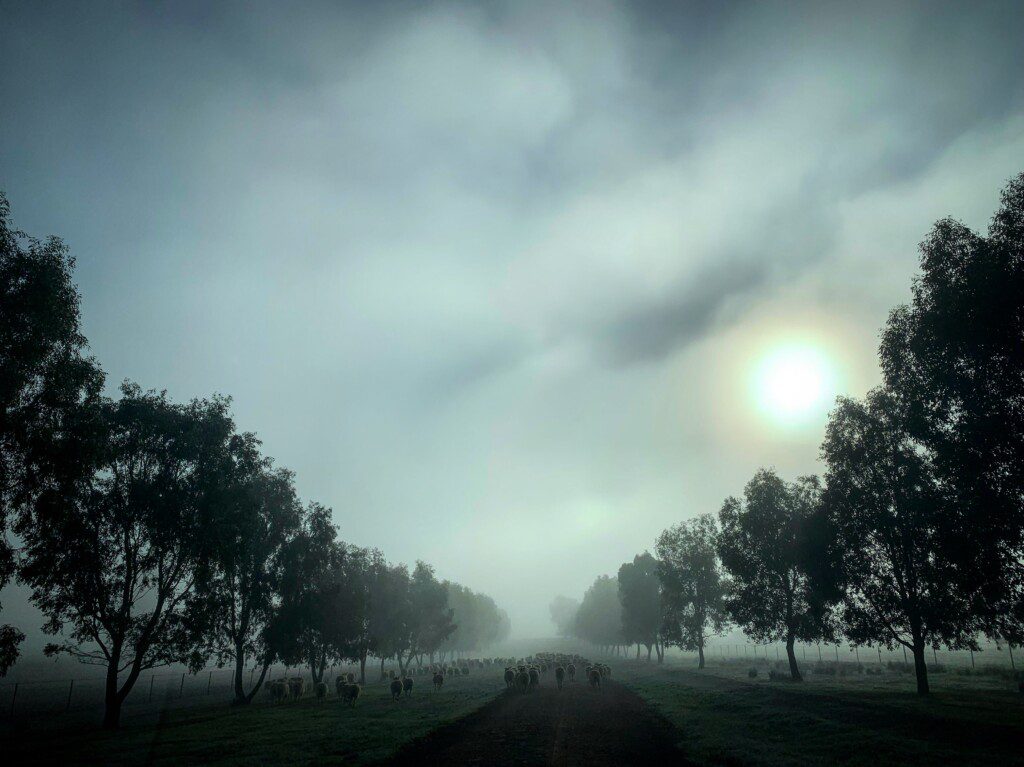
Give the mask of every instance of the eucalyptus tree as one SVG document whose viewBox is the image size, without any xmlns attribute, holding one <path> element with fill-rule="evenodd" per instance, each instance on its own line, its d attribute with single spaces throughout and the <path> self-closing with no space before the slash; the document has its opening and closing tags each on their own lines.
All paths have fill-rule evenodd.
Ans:
<svg viewBox="0 0 1024 767">
<path fill-rule="evenodd" d="M 647 648 L 647 661 L 650 663 L 652 648 L 655 649 L 659 663 L 663 661 L 660 631 L 662 626 L 661 582 L 658 576 L 658 563 L 647 551 L 634 557 L 633 561 L 622 564 L 618 570 L 617 583 L 622 619 L 622 631 L 625 641 L 630 644 L 637 643 Z"/>
<path fill-rule="evenodd" d="M 729 617 L 751 637 L 760 641 L 785 641 L 791 676 L 795 680 L 801 679 L 794 648 L 796 640 L 810 641 L 831 636 L 830 610 L 810 573 L 811 566 L 808 560 L 810 529 L 821 495 L 820 482 L 814 477 L 804 477 L 791 484 L 781 480 L 773 470 L 760 469 L 745 487 L 743 499 L 727 498 L 719 514 L 718 554 L 729 578 L 725 605 Z"/>
<path fill-rule="evenodd" d="M 880 355 L 886 386 L 905 404 L 905 430 L 932 455 L 931 470 L 954 502 L 948 511 L 954 516 L 942 556 L 951 564 L 949 574 L 973 600 L 973 609 L 989 634 L 1024 643 L 1024 173 L 1009 181 L 985 237 L 952 219 L 939 220 L 920 247 L 920 273 L 913 282 L 911 302 L 892 311 L 881 344 Z"/>
<path fill-rule="evenodd" d="M 698 668 L 705 668 L 705 648 L 708 637 L 723 633 L 728 622 L 725 607 L 725 585 L 717 552 L 718 532 L 714 516 L 706 514 L 665 530 L 657 539 L 656 546 L 658 573 L 662 586 L 662 634 L 665 644 L 698 653 Z"/>
<path fill-rule="evenodd" d="M 17 560 L 6 535 L 18 512 L 30 507 L 37 494 L 60 472 L 66 434 L 63 426 L 67 412 L 99 396 L 104 377 L 94 361 L 86 355 L 87 343 L 80 329 L 79 293 L 73 282 L 74 260 L 63 243 L 55 237 L 41 242 L 12 227 L 8 199 L 0 192 L 0 588 L 8 584 L 16 572 Z M 0 625 L 0 677 L 16 660 L 23 633 L 12 625 Z"/>
<path fill-rule="evenodd" d="M 126 382 L 118 400 L 100 399 L 94 406 L 78 408 L 64 423 L 72 453 L 64 457 L 64 471 L 52 478 L 20 518 L 16 530 L 23 542 L 24 558 L 19 575 L 31 588 L 31 600 L 47 618 L 43 631 L 61 638 L 46 647 L 46 654 L 62 653 L 105 667 L 104 727 L 118 727 L 122 704 L 143 671 L 165 663 L 186 662 L 196 668 L 204 662 L 186 612 L 209 552 L 206 547 L 215 505 L 211 502 L 209 469 L 218 466 L 234 431 L 226 399 L 196 400 L 184 405 L 172 403 L 164 393 L 146 392 Z"/>
<path fill-rule="evenodd" d="M 617 577 L 603 575 L 598 577 L 585 593 L 575 619 L 575 635 L 579 638 L 598 646 L 608 649 L 626 643 L 623 632 L 622 607 L 619 597 Z"/>
<path fill-rule="evenodd" d="M 580 601 L 563 595 L 559 595 L 554 598 L 549 606 L 549 613 L 560 637 L 572 637 L 574 633 L 576 615 L 580 607 Z"/>
<path fill-rule="evenodd" d="M 854 643 L 880 643 L 888 647 L 903 646 L 913 653 L 919 694 L 929 693 L 925 652 L 929 645 L 974 646 L 970 595 L 957 584 L 953 564 L 945 555 L 946 541 L 961 530 L 957 511 L 937 477 L 932 456 L 907 431 L 907 405 L 888 389 L 873 389 L 864 402 L 841 398 L 830 419 L 821 453 L 827 464 L 825 501 L 822 507 L 833 543 L 831 560 L 835 563 L 836 580 L 843 594 L 843 631 Z"/>
<path fill-rule="evenodd" d="M 482 649 L 501 641 L 506 618 L 492 598 L 455 583 L 447 582 L 448 604 L 453 612 L 454 630 L 441 646 L 442 650 L 463 653 Z"/>
<path fill-rule="evenodd" d="M 281 658 L 289 663 L 302 663 L 309 668 L 314 682 L 322 682 L 328 665 L 351 656 L 351 646 L 356 640 L 360 629 L 362 597 L 346 562 L 346 546 L 337 539 L 337 530 L 332 521 L 332 510 L 317 503 L 310 503 L 302 515 L 301 529 L 284 549 L 281 603 L 272 633 Z"/>
<path fill-rule="evenodd" d="M 206 575 L 197 592 L 192 613 L 200 631 L 207 635 L 210 652 L 219 665 L 232 664 L 234 669 L 233 690 L 235 704 L 248 704 L 260 689 L 270 666 L 280 653 L 272 638 L 271 624 L 280 608 L 280 594 L 287 564 L 285 554 L 301 531 L 302 512 L 294 487 L 293 475 L 285 469 L 273 469 L 270 460 L 260 455 L 259 444 L 252 434 L 235 436 L 224 460 L 223 479 L 214 489 L 217 512 L 208 533 L 210 553 Z M 260 671 L 259 675 L 246 692 L 243 672 L 250 659 Z"/>
<path fill-rule="evenodd" d="M 410 577 L 408 595 L 409 614 L 405 624 L 406 635 L 399 644 L 404 646 L 399 648 L 396 654 L 402 672 L 415 655 L 434 654 L 456 630 L 453 611 L 449 604 L 449 590 L 446 583 L 437 580 L 433 567 L 422 561 L 418 561 Z"/>
</svg>

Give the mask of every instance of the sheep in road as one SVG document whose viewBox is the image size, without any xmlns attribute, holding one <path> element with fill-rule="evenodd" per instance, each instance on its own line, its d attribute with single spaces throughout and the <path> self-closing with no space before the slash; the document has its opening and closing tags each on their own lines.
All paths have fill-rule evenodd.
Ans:
<svg viewBox="0 0 1024 767">
<path fill-rule="evenodd" d="M 410 677 L 406 677 L 402 682 L 403 689 L 406 696 L 410 695 L 413 688 L 413 679 Z"/>
<path fill-rule="evenodd" d="M 511 688 L 515 685 L 516 673 L 514 669 L 510 667 L 506 667 L 504 674 L 504 678 L 507 688 Z"/>
<path fill-rule="evenodd" d="M 570 681 L 574 681 L 575 671 L 576 673 L 576 668 L 574 664 L 570 663 L 567 668 L 568 677 Z"/>
<path fill-rule="evenodd" d="M 345 684 L 340 690 L 339 693 L 343 701 L 354 707 L 355 704 L 360 694 L 361 690 L 359 684 Z"/>
<path fill-rule="evenodd" d="M 529 688 L 529 683 L 530 681 L 529 676 L 526 671 L 521 669 L 516 676 L 516 685 L 518 690 L 525 693 Z"/>
<path fill-rule="evenodd" d="M 565 669 L 560 665 L 555 668 L 555 676 L 558 689 L 561 690 L 562 688 L 565 675 Z"/>
<path fill-rule="evenodd" d="M 433 675 L 433 685 L 435 690 L 439 690 L 443 686 L 445 679 L 444 674 L 438 672 Z"/>
<path fill-rule="evenodd" d="M 591 686 L 599 688 L 601 687 L 601 674 L 599 668 L 590 668 L 588 671 L 588 678 Z"/>
<path fill-rule="evenodd" d="M 529 671 L 529 686 L 532 688 L 540 685 L 540 673 L 536 667 L 531 667 Z"/>
</svg>

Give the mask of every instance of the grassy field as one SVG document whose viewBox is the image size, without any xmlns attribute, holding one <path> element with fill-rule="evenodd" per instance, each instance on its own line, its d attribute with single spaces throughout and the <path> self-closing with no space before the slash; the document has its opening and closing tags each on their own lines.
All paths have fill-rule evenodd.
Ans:
<svg viewBox="0 0 1024 767">
<path fill-rule="evenodd" d="M 808 666 L 804 683 L 769 681 L 763 665 L 757 678 L 748 678 L 749 663 L 713 663 L 701 672 L 692 665 L 675 664 L 660 668 L 636 662 L 617 663 L 615 677 L 629 685 L 679 729 L 687 756 L 697 763 L 715 765 L 760 765 L 885 764 L 999 765 L 1024 764 L 1024 697 L 1017 691 L 1015 682 L 996 677 L 937 674 L 931 678 L 933 695 L 923 700 L 915 694 L 913 674 L 890 672 L 880 676 L 853 674 L 841 677 L 812 674 Z"/>
<path fill-rule="evenodd" d="M 429 677 L 417 677 L 412 697 L 393 702 L 384 682 L 368 683 L 355 708 L 349 708 L 332 696 L 320 704 L 312 698 L 272 705 L 261 695 L 260 702 L 243 709 L 224 705 L 167 710 L 157 725 L 128 726 L 115 733 L 103 733 L 95 727 L 60 730 L 60 721 L 23 720 L 3 727 L 5 764 L 120 765 L 294 765 L 367 764 L 386 757 L 408 741 L 475 710 L 506 689 L 499 670 L 488 670 L 448 680 L 441 691 L 431 689 Z"/>
</svg>

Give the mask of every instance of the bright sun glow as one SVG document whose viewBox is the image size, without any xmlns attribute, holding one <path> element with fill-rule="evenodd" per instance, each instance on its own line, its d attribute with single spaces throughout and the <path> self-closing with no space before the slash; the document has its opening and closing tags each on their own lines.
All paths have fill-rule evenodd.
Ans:
<svg viewBox="0 0 1024 767">
<path fill-rule="evenodd" d="M 764 357 L 756 368 L 754 378 L 755 395 L 761 410 L 777 422 L 790 424 L 803 421 L 815 414 L 822 412 L 834 393 L 834 377 L 832 364 L 823 351 L 811 345 L 793 344 L 776 348 Z"/>
</svg>

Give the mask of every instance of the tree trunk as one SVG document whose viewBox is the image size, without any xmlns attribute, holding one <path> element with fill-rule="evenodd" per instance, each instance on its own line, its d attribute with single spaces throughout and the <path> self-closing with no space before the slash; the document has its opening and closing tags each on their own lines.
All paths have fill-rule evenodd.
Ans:
<svg viewBox="0 0 1024 767">
<path fill-rule="evenodd" d="M 102 725 L 104 729 L 114 729 L 118 728 L 121 709 L 121 700 L 118 694 L 118 666 L 120 659 L 117 650 L 108 662 L 105 683 L 105 707 Z"/>
<path fill-rule="evenodd" d="M 366 649 L 362 649 L 360 657 L 360 684 L 365 686 L 366 682 L 365 677 L 365 670 L 367 655 Z"/>
<path fill-rule="evenodd" d="M 245 697 L 244 702 L 246 704 L 251 703 L 263 684 L 270 665 L 270 661 L 265 661 L 261 670 L 261 674 L 254 684 L 249 692 Z"/>
<path fill-rule="evenodd" d="M 647 651 L 646 660 L 649 664 L 651 660 L 652 645 L 650 644 L 646 644 L 646 649 Z"/>
<path fill-rule="evenodd" d="M 250 698 L 245 695 L 243 687 L 244 655 L 244 651 L 240 643 L 236 642 L 235 661 L 234 694 L 234 698 L 233 705 L 243 705 L 249 702 Z"/>
<path fill-rule="evenodd" d="M 795 641 L 795 637 L 792 633 L 787 636 L 786 647 L 792 681 L 801 681 L 802 678 L 798 668 L 794 649 Z"/>
<path fill-rule="evenodd" d="M 912 649 L 914 661 L 917 685 L 917 693 L 920 695 L 928 695 L 930 692 L 925 659 L 925 647 L 923 641 L 916 641 Z"/>
<path fill-rule="evenodd" d="M 641 652 L 641 647 L 640 643 L 637 643 L 637 646 L 636 659 L 639 660 Z"/>
<path fill-rule="evenodd" d="M 698 669 L 704 669 L 705 667 L 704 644 L 703 640 L 698 641 Z"/>
<path fill-rule="evenodd" d="M 385 658 L 382 656 L 380 659 L 380 678 L 384 680 L 384 668 Z"/>
</svg>

